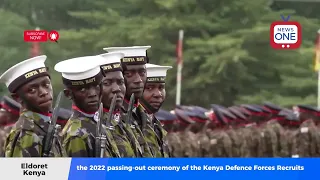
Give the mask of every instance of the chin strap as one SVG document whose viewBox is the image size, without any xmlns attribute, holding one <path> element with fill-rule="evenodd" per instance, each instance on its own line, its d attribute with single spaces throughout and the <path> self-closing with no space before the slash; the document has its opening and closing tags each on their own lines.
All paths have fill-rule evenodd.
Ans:
<svg viewBox="0 0 320 180">
<path fill-rule="evenodd" d="M 152 114 L 157 112 L 159 110 L 154 108 L 147 102 L 147 101 L 142 98 L 141 97 L 140 102 L 149 114 Z"/>
</svg>

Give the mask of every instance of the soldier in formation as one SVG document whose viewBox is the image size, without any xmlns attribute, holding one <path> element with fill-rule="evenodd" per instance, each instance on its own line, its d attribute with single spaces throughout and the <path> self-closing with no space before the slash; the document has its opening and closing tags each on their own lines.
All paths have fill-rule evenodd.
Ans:
<svg viewBox="0 0 320 180">
<path fill-rule="evenodd" d="M 0 114 L 0 153 L 3 157 L 4 149 L 4 145 L 7 137 L 15 123 L 18 120 L 19 116 L 19 112 L 21 107 L 20 104 L 15 101 L 7 96 L 3 96 L 1 102 L 0 107 L 1 105 Z"/>
<path fill-rule="evenodd" d="M 107 53 L 99 55 L 107 59 L 107 63 L 102 63 L 103 65 L 101 67 L 105 74 L 105 76 L 102 82 L 103 89 L 103 93 L 102 102 L 104 107 L 103 110 L 103 119 L 107 121 L 107 125 L 112 132 L 113 139 L 114 138 L 121 157 L 142 157 L 142 153 L 140 145 L 138 141 L 135 137 L 131 128 L 128 123 L 124 122 L 127 120 L 123 114 L 125 111 L 122 106 L 124 98 L 126 93 L 126 89 L 124 77 L 122 71 L 121 60 L 124 56 L 124 53 L 115 52 Z M 115 98 L 114 102 L 111 101 Z M 114 105 L 111 103 L 115 103 Z"/>
<path fill-rule="evenodd" d="M 196 106 L 180 106 L 170 113 L 162 110 L 155 114 L 158 119 L 166 126 L 164 126 L 169 132 L 167 136 L 169 142 L 170 150 L 174 157 L 320 157 L 320 151 L 319 145 L 320 141 L 319 127 L 320 111 L 316 108 L 305 105 L 298 105 L 291 109 L 282 108 L 270 103 L 265 103 L 262 105 L 241 105 L 229 107 L 224 107 L 216 104 L 211 105 L 211 110 L 207 110 Z"/>
<path fill-rule="evenodd" d="M 6 139 L 1 141 L 5 157 L 59 157 L 63 156 L 68 157 L 168 157 L 168 150 L 164 150 L 165 131 L 155 117 L 151 115 L 139 101 L 142 97 L 147 78 L 146 65 L 149 61 L 146 50 L 151 46 L 135 46 L 133 47 L 120 47 L 104 48 L 108 53 L 97 55 L 75 58 L 59 62 L 54 69 L 61 73 L 64 90 L 59 93 L 55 107 L 52 109 L 53 94 L 49 72 L 45 66 L 46 56 L 39 56 L 22 62 L 7 70 L 0 78 L 1 82 L 6 84 L 13 98 L 19 106 L 13 111 L 4 102 L 1 106 L 7 110 L 1 113 L 1 137 Z M 71 110 L 60 108 L 60 101 L 63 95 L 72 102 Z M 11 125 L 10 134 L 2 128 Z"/>
<path fill-rule="evenodd" d="M 45 65 L 46 56 L 39 56 L 22 62 L 12 67 L 0 76 L 0 81 L 6 84 L 12 99 L 6 96 L 1 100 L 0 123 L 0 153 L 5 157 L 132 157 L 282 157 L 315 157 L 320 156 L 320 135 L 319 131 L 320 111 L 310 106 L 298 105 L 290 109 L 282 108 L 270 103 L 265 103 L 261 105 L 239 105 L 228 107 L 214 104 L 208 109 L 196 106 L 178 106 L 170 112 L 160 109 L 166 97 L 165 86 L 166 71 L 172 67 L 150 64 L 146 53 L 150 46 L 134 46 L 132 47 L 116 47 L 104 48 L 108 53 L 98 55 L 79 57 L 59 62 L 55 67 L 56 71 L 61 73 L 62 82 L 65 87 L 59 94 L 54 108 L 52 108 L 53 94 L 50 76 Z M 60 101 L 63 95 L 72 102 L 71 110 L 60 108 Z"/>
<path fill-rule="evenodd" d="M 142 157 L 155 157 L 153 149 L 152 149 L 156 142 L 152 142 L 148 141 L 148 134 L 145 133 L 150 131 L 147 130 L 147 116 L 145 111 L 143 107 L 139 101 L 143 94 L 144 89 L 147 77 L 146 65 L 149 61 L 147 54 L 147 50 L 151 46 L 135 46 L 133 47 L 116 47 L 104 48 L 105 51 L 110 52 L 120 52 L 124 54 L 124 56 L 121 60 L 125 82 L 126 92 L 123 105 L 125 112 L 125 116 L 129 116 L 130 122 L 131 127 L 134 134 L 139 143 L 142 153 Z M 131 107 L 130 98 L 131 100 L 133 96 L 133 107 Z"/>
<path fill-rule="evenodd" d="M 102 114 L 95 114 L 98 110 L 103 108 L 101 101 L 103 92 L 102 81 L 105 75 L 100 66 L 107 63 L 106 59 L 100 56 L 84 56 L 63 61 L 55 65 L 55 70 L 61 73 L 64 86 L 65 86 L 64 93 L 66 97 L 73 101 L 72 107 L 73 113 L 68 122 L 63 129 L 61 134 L 63 141 L 63 147 L 66 151 L 69 157 L 100 157 L 100 153 L 99 148 L 96 147 L 96 130 L 98 125 L 98 121 L 101 121 Z M 103 157 L 120 157 L 119 152 L 110 132 L 105 127 L 107 142 L 105 146 L 105 151 L 101 152 Z"/>
<path fill-rule="evenodd" d="M 15 65 L 2 74 L 0 78 L 1 82 L 5 83 L 12 97 L 21 105 L 19 117 L 17 121 L 13 126 L 10 132 L 6 138 L 6 141 L 3 148 L 5 157 L 38 157 L 47 156 L 60 157 L 64 156 L 63 150 L 59 142 L 59 138 L 53 138 L 53 142 L 49 143 L 46 141 L 48 130 L 50 125 L 51 113 L 52 108 L 53 94 L 50 76 L 45 65 L 46 56 L 39 56 L 21 62 Z"/>
<path fill-rule="evenodd" d="M 165 100 L 166 93 L 165 88 L 165 81 L 167 70 L 173 68 L 170 66 L 162 66 L 151 64 L 146 64 L 147 74 L 147 79 L 143 95 L 141 99 L 141 103 L 144 108 L 147 115 L 147 125 L 148 129 L 146 132 L 146 136 L 150 144 L 155 144 L 152 146 L 153 154 L 157 157 L 169 157 L 169 150 L 165 139 L 167 132 L 162 126 L 161 122 L 154 116 L 154 113 L 158 112 Z"/>
</svg>

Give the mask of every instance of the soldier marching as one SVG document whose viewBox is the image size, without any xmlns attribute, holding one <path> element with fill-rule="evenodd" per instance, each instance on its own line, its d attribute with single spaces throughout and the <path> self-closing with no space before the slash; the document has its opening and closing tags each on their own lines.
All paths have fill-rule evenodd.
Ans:
<svg viewBox="0 0 320 180">
<path fill-rule="evenodd" d="M 226 107 L 213 103 L 209 109 L 196 106 L 178 106 L 170 112 L 160 109 L 166 97 L 166 90 L 165 86 L 167 71 L 173 67 L 150 64 L 147 51 L 151 46 L 133 46 L 131 47 L 115 47 L 103 48 L 109 53 L 74 58 L 62 61 L 56 64 L 54 69 L 60 73 L 64 90 L 60 92 L 53 108 L 53 92 L 50 75 L 45 64 L 47 56 L 40 56 L 25 60 L 10 68 L 1 75 L 0 81 L 6 85 L 10 94 L 2 98 L 0 110 L 0 152 L 3 157 L 108 157 L 120 158 L 153 157 L 165 158 L 171 157 L 320 157 L 320 135 L 319 130 L 320 110 L 307 105 L 298 105 L 290 109 L 280 107 L 270 103 L 264 103 L 260 105 L 244 104 Z M 72 103 L 72 107 L 65 109 L 60 107 L 60 99 L 69 99 Z"/>
</svg>

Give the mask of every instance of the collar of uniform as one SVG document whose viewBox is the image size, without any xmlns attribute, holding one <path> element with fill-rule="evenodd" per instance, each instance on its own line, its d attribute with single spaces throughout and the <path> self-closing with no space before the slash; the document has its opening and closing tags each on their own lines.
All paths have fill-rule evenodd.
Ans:
<svg viewBox="0 0 320 180">
<path fill-rule="evenodd" d="M 24 116 L 29 118 L 36 122 L 39 122 L 37 123 L 41 122 L 41 120 L 45 122 L 50 122 L 52 114 L 51 116 L 51 113 L 38 113 L 27 110 L 23 110 L 21 113 L 21 116 Z"/>
<path fill-rule="evenodd" d="M 124 100 L 124 105 L 125 103 L 128 108 L 129 103 L 129 99 L 128 101 L 125 97 Z M 133 106 L 137 108 L 140 104 L 139 100 L 138 99 L 137 103 L 133 104 L 135 105 Z"/>
<path fill-rule="evenodd" d="M 121 114 L 120 111 L 116 111 L 118 112 L 114 112 L 112 116 L 111 125 L 114 126 L 118 125 L 120 121 Z M 107 120 L 107 119 L 109 115 L 109 111 L 103 111 L 103 116 L 102 118 L 106 120 Z"/>
<path fill-rule="evenodd" d="M 73 119 L 74 120 L 78 120 L 90 122 L 94 123 L 98 122 L 94 120 L 94 117 L 89 117 L 82 113 L 82 112 L 74 110 L 72 110 L 73 112 L 67 123 L 67 125 L 69 121 Z"/>
<path fill-rule="evenodd" d="M 106 108 L 103 108 L 103 112 L 108 113 L 109 113 L 110 110 Z M 113 114 L 120 114 L 120 110 L 114 110 Z"/>
<path fill-rule="evenodd" d="M 79 109 L 76 105 L 72 105 L 72 110 L 75 111 L 79 112 L 83 115 L 87 117 L 92 118 L 95 116 L 95 112 L 85 112 L 81 110 L 80 111 L 80 107 Z"/>
<path fill-rule="evenodd" d="M 141 103 L 140 103 L 147 114 L 153 114 L 157 112 L 157 110 L 150 105 L 147 101 L 142 98 L 141 101 Z"/>
</svg>

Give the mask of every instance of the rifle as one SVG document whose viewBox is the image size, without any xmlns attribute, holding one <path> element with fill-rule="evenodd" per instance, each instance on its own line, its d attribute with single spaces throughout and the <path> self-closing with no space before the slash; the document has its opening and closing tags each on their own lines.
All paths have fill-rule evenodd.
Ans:
<svg viewBox="0 0 320 180">
<path fill-rule="evenodd" d="M 115 108 L 116 102 L 116 95 L 114 95 L 110 107 L 108 118 L 106 121 L 101 118 L 103 113 L 103 104 L 101 103 L 98 111 L 95 116 L 96 120 L 97 121 L 98 121 L 96 129 L 96 157 L 98 157 L 103 158 L 105 153 L 106 148 L 108 147 L 108 148 L 110 151 L 110 153 L 113 153 L 112 149 L 109 149 L 110 148 L 112 148 L 111 143 L 106 133 L 106 129 L 104 129 L 104 127 L 108 128 L 110 130 L 114 130 L 114 128 L 111 123 L 112 119 L 113 112 Z"/>
<path fill-rule="evenodd" d="M 130 128 L 135 129 L 135 126 L 132 121 L 132 111 L 134 103 L 134 94 L 132 94 L 130 98 L 129 105 L 127 111 L 127 116 L 125 118 L 125 123 L 130 125 Z M 133 131 L 129 132 L 125 127 L 124 130 L 129 138 L 131 144 L 136 152 L 135 152 L 138 157 L 143 157 L 142 150 L 139 145 L 139 147 L 138 148 L 135 142 L 135 138 L 132 136 L 134 135 L 130 133 Z"/>
<path fill-rule="evenodd" d="M 129 124 L 132 129 L 135 129 L 135 126 L 132 120 L 132 112 L 134 104 L 134 100 L 135 100 L 134 94 L 132 94 L 130 98 L 130 99 L 127 111 L 127 115 L 125 121 L 128 125 Z"/>
<path fill-rule="evenodd" d="M 105 148 L 105 144 L 106 136 L 102 134 L 102 125 L 103 123 L 101 118 L 103 111 L 103 105 L 101 102 L 99 108 L 94 117 L 94 119 L 98 122 L 96 128 L 96 134 L 95 143 L 96 149 L 95 147 L 96 152 L 95 153 L 95 157 L 103 157 L 104 153 L 104 152 L 101 151 L 102 147 L 103 149 Z"/>
<path fill-rule="evenodd" d="M 58 95 L 53 112 L 50 125 L 49 125 L 47 134 L 45 138 L 43 149 L 43 157 L 47 157 L 54 156 L 53 152 L 52 151 L 52 146 L 55 145 L 56 141 L 56 140 L 58 137 L 59 130 L 61 129 L 61 126 L 56 124 L 58 118 L 58 114 L 60 107 L 60 102 L 63 94 L 62 90 Z"/>
<path fill-rule="evenodd" d="M 114 126 L 113 127 L 111 120 L 112 122 L 113 113 L 115 109 L 116 101 L 116 93 L 113 97 L 110 107 L 109 112 L 106 123 L 106 127 L 110 130 L 114 130 L 115 129 Z"/>
</svg>

